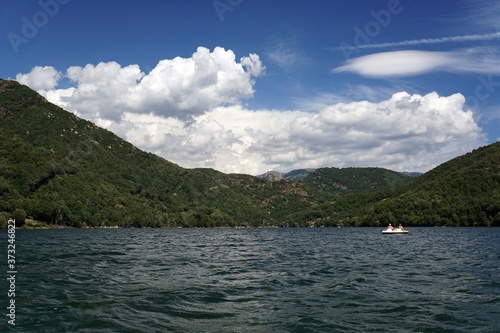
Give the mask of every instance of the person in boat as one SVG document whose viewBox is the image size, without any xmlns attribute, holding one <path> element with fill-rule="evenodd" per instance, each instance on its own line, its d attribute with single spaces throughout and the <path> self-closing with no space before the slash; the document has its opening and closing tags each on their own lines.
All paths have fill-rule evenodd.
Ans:
<svg viewBox="0 0 500 333">
<path fill-rule="evenodd" d="M 387 229 L 394 230 L 394 228 L 390 222 L 387 228 Z"/>
<path fill-rule="evenodd" d="M 398 230 L 403 231 L 404 231 L 404 229 L 401 223 L 399 223 L 398 228 Z"/>
</svg>

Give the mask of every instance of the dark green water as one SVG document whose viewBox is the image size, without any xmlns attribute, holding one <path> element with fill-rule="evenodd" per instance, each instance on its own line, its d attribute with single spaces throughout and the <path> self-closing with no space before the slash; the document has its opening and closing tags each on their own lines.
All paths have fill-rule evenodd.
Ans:
<svg viewBox="0 0 500 333">
<path fill-rule="evenodd" d="M 0 332 L 310 332 L 500 332 L 500 228 L 413 228 L 408 235 L 382 235 L 377 228 L 318 228 L 314 229 L 164 229 L 16 230 L 16 327 L 7 324 L 7 284 L 3 278 L 1 294 L 3 313 Z M 1 269 L 6 277 L 7 232 L 2 233 L 3 256 Z"/>
</svg>

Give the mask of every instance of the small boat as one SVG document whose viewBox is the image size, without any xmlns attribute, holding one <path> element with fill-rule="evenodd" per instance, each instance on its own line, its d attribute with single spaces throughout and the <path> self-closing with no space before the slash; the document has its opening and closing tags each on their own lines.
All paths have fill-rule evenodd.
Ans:
<svg viewBox="0 0 500 333">
<path fill-rule="evenodd" d="M 383 229 L 382 234 L 408 234 L 408 230 L 407 230 L 396 228 L 392 229 L 388 228 L 384 230 Z"/>
</svg>

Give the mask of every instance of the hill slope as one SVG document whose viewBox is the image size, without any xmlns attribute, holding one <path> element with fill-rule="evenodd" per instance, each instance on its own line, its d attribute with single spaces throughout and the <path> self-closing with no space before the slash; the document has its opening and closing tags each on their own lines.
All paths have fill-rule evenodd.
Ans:
<svg viewBox="0 0 500 333">
<path fill-rule="evenodd" d="M 500 143 L 495 143 L 449 161 L 439 166 L 416 179 L 411 187 L 402 187 L 396 196 L 379 203 L 366 211 L 367 215 L 377 211 L 390 212 L 401 220 L 414 225 L 462 225 L 466 226 L 487 225 L 500 225 Z"/>
<path fill-rule="evenodd" d="M 351 194 L 337 199 L 333 204 L 321 205 L 311 210 L 302 212 L 290 218 L 294 220 L 304 220 L 314 221 L 319 224 L 332 226 L 336 225 L 365 226 L 384 226 L 390 223 L 401 223 L 412 226 L 500 226 L 500 143 L 496 143 L 475 150 L 472 152 L 449 161 L 424 174 L 397 187 L 382 191 Z"/>
</svg>

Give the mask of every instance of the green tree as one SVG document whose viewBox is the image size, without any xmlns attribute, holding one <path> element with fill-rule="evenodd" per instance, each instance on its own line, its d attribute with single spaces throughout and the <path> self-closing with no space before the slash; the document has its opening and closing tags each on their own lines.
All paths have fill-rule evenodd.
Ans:
<svg viewBox="0 0 500 333">
<path fill-rule="evenodd" d="M 25 223 L 26 218 L 26 214 L 24 210 L 18 208 L 17 210 L 16 208 L 12 214 L 12 217 L 15 221 L 16 227 L 22 227 Z"/>
</svg>

